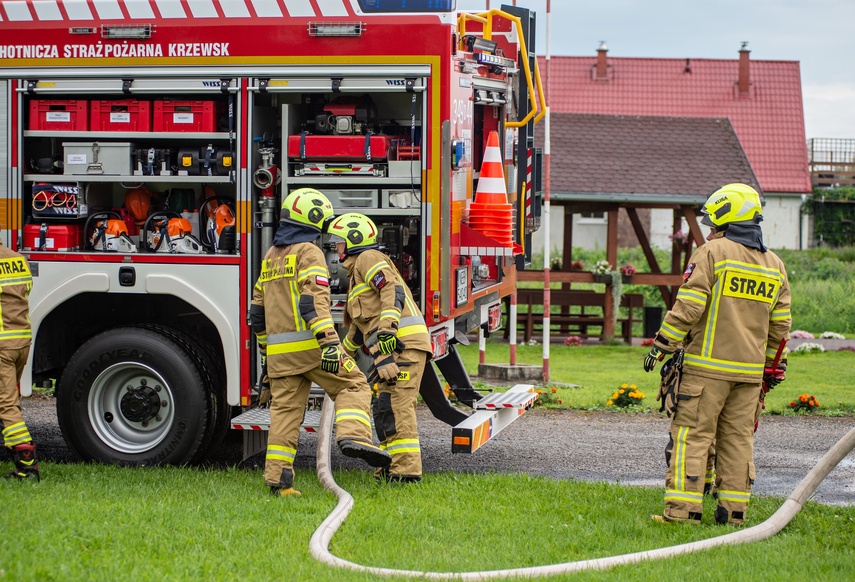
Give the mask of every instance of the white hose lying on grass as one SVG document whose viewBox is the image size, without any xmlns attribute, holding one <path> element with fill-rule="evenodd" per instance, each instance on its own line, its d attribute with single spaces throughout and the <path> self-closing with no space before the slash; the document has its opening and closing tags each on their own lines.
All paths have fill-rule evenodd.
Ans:
<svg viewBox="0 0 855 582">
<path fill-rule="evenodd" d="M 352 496 L 335 483 L 330 467 L 330 439 L 333 425 L 334 403 L 325 395 L 322 412 L 317 447 L 317 471 L 320 482 L 337 496 L 339 503 L 314 533 L 310 541 L 310 551 L 317 560 L 331 566 L 385 576 L 416 576 L 439 579 L 480 580 L 490 578 L 521 577 L 536 577 L 561 574 L 587 570 L 604 570 L 620 565 L 696 552 L 719 546 L 761 541 L 778 533 L 792 520 L 815 490 L 830 472 L 855 446 L 855 426 L 828 451 L 795 489 L 778 511 L 760 524 L 717 537 L 670 547 L 610 557 L 525 568 L 468 572 L 425 572 L 363 566 L 337 557 L 329 552 L 328 547 L 333 536 L 352 508 L 354 502 Z"/>
</svg>

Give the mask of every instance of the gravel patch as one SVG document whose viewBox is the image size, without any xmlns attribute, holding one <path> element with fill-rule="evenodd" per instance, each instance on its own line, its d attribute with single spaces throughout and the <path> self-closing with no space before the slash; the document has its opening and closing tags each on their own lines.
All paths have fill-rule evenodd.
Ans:
<svg viewBox="0 0 855 582">
<path fill-rule="evenodd" d="M 433 418 L 425 406 L 419 405 L 418 416 L 425 474 L 443 471 L 468 472 L 521 472 L 559 479 L 574 479 L 659 487 L 664 487 L 664 449 L 668 440 L 668 419 L 659 415 L 534 409 L 525 414 L 473 454 L 451 454 L 451 427 Z M 755 462 L 758 474 L 753 493 L 787 497 L 827 451 L 855 425 L 855 419 L 797 416 L 763 416 L 755 440 Z M 77 462 L 75 456 L 66 446 L 57 424 L 54 398 L 24 398 L 24 417 L 44 459 L 59 462 Z M 851 452 L 830 474 L 814 493 L 813 500 L 830 505 L 855 505 L 855 452 Z M 263 464 L 263 453 L 242 461 L 240 431 L 231 432 L 210 462 L 216 467 L 239 465 L 251 469 L 259 469 Z M 309 471 L 314 468 L 317 435 L 302 432 L 295 467 Z M 332 457 L 333 468 L 365 468 L 361 462 L 341 456 L 334 446 Z"/>
</svg>

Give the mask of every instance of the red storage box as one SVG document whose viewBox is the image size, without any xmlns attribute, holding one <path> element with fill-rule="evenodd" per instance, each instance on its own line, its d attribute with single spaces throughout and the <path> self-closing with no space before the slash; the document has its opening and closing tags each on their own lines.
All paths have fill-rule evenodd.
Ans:
<svg viewBox="0 0 855 582">
<path fill-rule="evenodd" d="M 158 132 L 215 132 L 218 128 L 218 118 L 225 112 L 225 105 L 219 102 L 196 100 L 198 101 L 155 100 L 154 105 L 154 116 L 153 131 Z"/>
<path fill-rule="evenodd" d="M 31 251 L 46 251 L 63 252 L 80 250 L 83 243 L 83 227 L 79 224 L 64 224 L 43 223 L 39 224 L 24 224 L 24 250 Z"/>
<path fill-rule="evenodd" d="M 363 136 L 359 135 L 313 135 L 302 134 L 288 136 L 288 157 L 293 160 L 334 161 L 377 161 L 386 159 L 391 142 L 391 137 L 380 135 Z M 370 158 L 367 154 L 367 147 L 370 152 Z"/>
<path fill-rule="evenodd" d="M 88 130 L 88 103 L 84 100 L 47 100 L 38 99 L 30 101 L 29 130 L 84 131 Z"/>
<path fill-rule="evenodd" d="M 151 102 L 131 99 L 121 100 L 93 100 L 90 104 L 90 127 L 92 131 L 122 131 L 145 132 L 151 131 L 152 118 L 151 113 Z"/>
</svg>

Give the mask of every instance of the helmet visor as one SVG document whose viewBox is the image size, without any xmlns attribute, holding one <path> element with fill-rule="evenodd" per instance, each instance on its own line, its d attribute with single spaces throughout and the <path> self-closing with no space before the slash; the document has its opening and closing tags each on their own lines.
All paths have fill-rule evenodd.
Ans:
<svg viewBox="0 0 855 582">
<path fill-rule="evenodd" d="M 336 244 L 341 243 L 346 243 L 345 239 L 340 236 L 334 234 L 330 234 L 328 240 L 332 243 Z"/>
<path fill-rule="evenodd" d="M 701 220 L 701 224 L 711 227 L 715 227 L 715 226 L 711 220 L 709 214 L 704 212 Z"/>
</svg>

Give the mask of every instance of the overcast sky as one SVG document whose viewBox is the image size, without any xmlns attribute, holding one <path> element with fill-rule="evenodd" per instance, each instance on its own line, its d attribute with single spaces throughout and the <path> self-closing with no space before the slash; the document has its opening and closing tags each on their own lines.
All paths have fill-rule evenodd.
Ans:
<svg viewBox="0 0 855 582">
<path fill-rule="evenodd" d="M 737 59 L 741 41 L 748 41 L 752 60 L 792 60 L 800 62 L 807 138 L 855 138 L 855 0 L 550 0 L 550 55 L 594 56 L 600 41 L 606 41 L 611 57 L 706 58 Z M 538 54 L 545 54 L 546 0 L 517 0 L 516 4 L 538 12 Z M 458 10 L 484 10 L 488 3 L 491 8 L 514 4 L 512 0 L 458 0 Z"/>
</svg>

